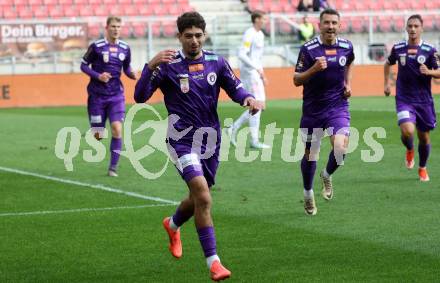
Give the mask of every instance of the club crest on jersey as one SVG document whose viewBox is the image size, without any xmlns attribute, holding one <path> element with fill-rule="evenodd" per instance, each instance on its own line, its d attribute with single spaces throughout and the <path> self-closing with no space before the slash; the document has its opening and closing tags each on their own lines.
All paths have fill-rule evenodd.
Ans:
<svg viewBox="0 0 440 283">
<path fill-rule="evenodd" d="M 217 74 L 214 72 L 212 72 L 208 74 L 207 79 L 208 82 L 211 86 L 214 85 L 217 79 Z"/>
<path fill-rule="evenodd" d="M 402 54 L 399 56 L 400 62 L 400 64 L 403 66 L 407 65 L 406 64 L 406 54 Z"/>
<path fill-rule="evenodd" d="M 341 56 L 339 59 L 339 62 L 340 66 L 345 66 L 347 62 L 347 58 L 345 56 Z"/>
<path fill-rule="evenodd" d="M 103 62 L 108 63 L 109 61 L 110 56 L 109 52 L 105 51 L 103 51 L 102 54 L 103 58 Z"/>
<path fill-rule="evenodd" d="M 417 62 L 420 64 L 424 64 L 426 61 L 426 57 L 422 55 L 421 55 L 417 57 Z"/>
<path fill-rule="evenodd" d="M 125 54 L 123 53 L 119 53 L 118 58 L 121 60 L 119 61 L 124 61 L 125 59 Z"/>
<path fill-rule="evenodd" d="M 181 77 L 180 80 L 180 88 L 183 93 L 188 93 L 189 91 L 189 78 L 187 77 Z"/>
</svg>

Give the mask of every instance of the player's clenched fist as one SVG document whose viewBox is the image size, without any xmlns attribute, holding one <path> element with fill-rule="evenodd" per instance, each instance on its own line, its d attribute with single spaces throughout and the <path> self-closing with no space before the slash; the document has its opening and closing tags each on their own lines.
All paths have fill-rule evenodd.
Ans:
<svg viewBox="0 0 440 283">
<path fill-rule="evenodd" d="M 171 49 L 168 49 L 166 50 L 161 51 L 157 54 L 151 59 L 148 65 L 149 69 L 152 70 L 154 69 L 162 63 L 168 63 L 172 61 L 176 54 L 176 50 Z"/>
<path fill-rule="evenodd" d="M 101 73 L 98 77 L 98 79 L 102 82 L 107 83 L 111 78 L 111 74 L 107 72 L 105 72 Z"/>
<path fill-rule="evenodd" d="M 327 62 L 325 57 L 324 56 L 322 57 L 317 57 L 315 62 L 313 66 L 311 67 L 313 68 L 317 71 L 321 71 L 326 69 L 327 67 Z"/>
</svg>

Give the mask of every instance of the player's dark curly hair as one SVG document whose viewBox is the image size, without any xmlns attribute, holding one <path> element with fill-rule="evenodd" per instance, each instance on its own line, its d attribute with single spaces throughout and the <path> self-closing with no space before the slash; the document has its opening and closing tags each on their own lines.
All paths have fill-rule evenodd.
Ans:
<svg viewBox="0 0 440 283">
<path fill-rule="evenodd" d="M 194 27 L 202 29 L 203 33 L 204 31 L 205 33 L 206 23 L 203 17 L 197 12 L 187 12 L 178 17 L 177 22 L 177 26 L 179 33 L 183 33 L 185 29 Z"/>
<path fill-rule="evenodd" d="M 407 25 L 409 21 L 415 19 L 419 20 L 421 24 L 422 27 L 423 25 L 423 21 L 422 16 L 418 14 L 413 14 L 415 15 L 412 15 L 408 18 L 407 23 Z"/>
</svg>

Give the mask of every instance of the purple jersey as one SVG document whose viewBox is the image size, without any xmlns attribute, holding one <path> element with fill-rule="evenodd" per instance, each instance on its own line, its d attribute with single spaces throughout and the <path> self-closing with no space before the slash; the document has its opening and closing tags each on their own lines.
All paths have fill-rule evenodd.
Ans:
<svg viewBox="0 0 440 283">
<path fill-rule="evenodd" d="M 312 67 L 318 57 L 325 57 L 327 61 L 327 68 L 313 75 L 310 80 L 303 84 L 303 115 L 310 116 L 323 114 L 336 107 L 348 107 L 348 101 L 343 97 L 345 85 L 345 73 L 347 68 L 354 60 L 353 44 L 349 41 L 338 37 L 334 45 L 327 45 L 323 44 L 319 36 L 304 44 L 301 48 L 295 70 L 295 72 L 300 73 L 304 72 Z"/>
<path fill-rule="evenodd" d="M 223 88 L 233 101 L 242 104 L 246 97 L 253 97 L 242 86 L 242 84 L 223 57 L 217 55 L 207 51 L 203 51 L 203 55 L 198 60 L 192 60 L 185 57 L 182 51 L 179 52 L 172 62 L 162 64 L 152 71 L 145 65 L 140 78 L 135 87 L 135 101 L 139 103 L 144 102 L 150 98 L 155 90 L 159 87 L 164 95 L 165 104 L 170 115 L 175 114 L 181 118 L 174 124 L 174 128 L 180 131 L 192 126 L 195 128 L 208 127 L 219 129 L 220 126 L 217 111 L 217 104 L 220 88 Z"/>
<path fill-rule="evenodd" d="M 125 42 L 118 40 L 115 44 L 111 44 L 105 39 L 100 39 L 91 44 L 88 49 L 82 60 L 81 70 L 86 73 L 91 77 L 90 81 L 87 87 L 89 94 L 94 94 L 110 96 L 123 94 L 124 89 L 120 79 L 121 75 L 121 69 L 123 69 L 125 74 L 129 75 L 131 72 L 130 62 L 131 64 L 131 54 L 129 46 Z M 111 74 L 111 79 L 106 83 L 99 81 L 98 77 L 102 72 L 107 72 Z M 91 65 L 91 69 L 87 66 Z"/>
<path fill-rule="evenodd" d="M 403 41 L 394 45 L 387 60 L 388 64 L 393 65 L 398 61 L 398 73 L 396 87 L 396 99 L 409 103 L 427 103 L 432 102 L 431 87 L 431 76 L 421 74 L 419 69 L 421 64 L 425 64 L 430 69 L 438 69 L 440 64 L 439 61 L 439 56 L 436 49 L 432 46 L 422 41 L 419 45 L 415 46 L 409 45 L 407 41 Z"/>
</svg>

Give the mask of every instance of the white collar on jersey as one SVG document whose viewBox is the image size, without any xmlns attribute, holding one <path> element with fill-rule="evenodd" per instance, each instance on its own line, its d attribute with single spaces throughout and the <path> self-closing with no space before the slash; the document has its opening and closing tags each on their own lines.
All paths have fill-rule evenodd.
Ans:
<svg viewBox="0 0 440 283">
<path fill-rule="evenodd" d="M 318 34 L 317 39 L 319 43 L 319 44 L 323 45 L 322 40 L 321 42 L 320 34 L 319 36 Z M 338 44 L 338 37 L 336 37 L 336 41 L 335 44 Z"/>
<path fill-rule="evenodd" d="M 419 44 L 418 45 L 419 47 L 423 45 L 422 44 L 425 42 L 421 39 Z M 407 39 L 406 41 L 406 45 L 409 45 L 409 41 Z"/>
</svg>

